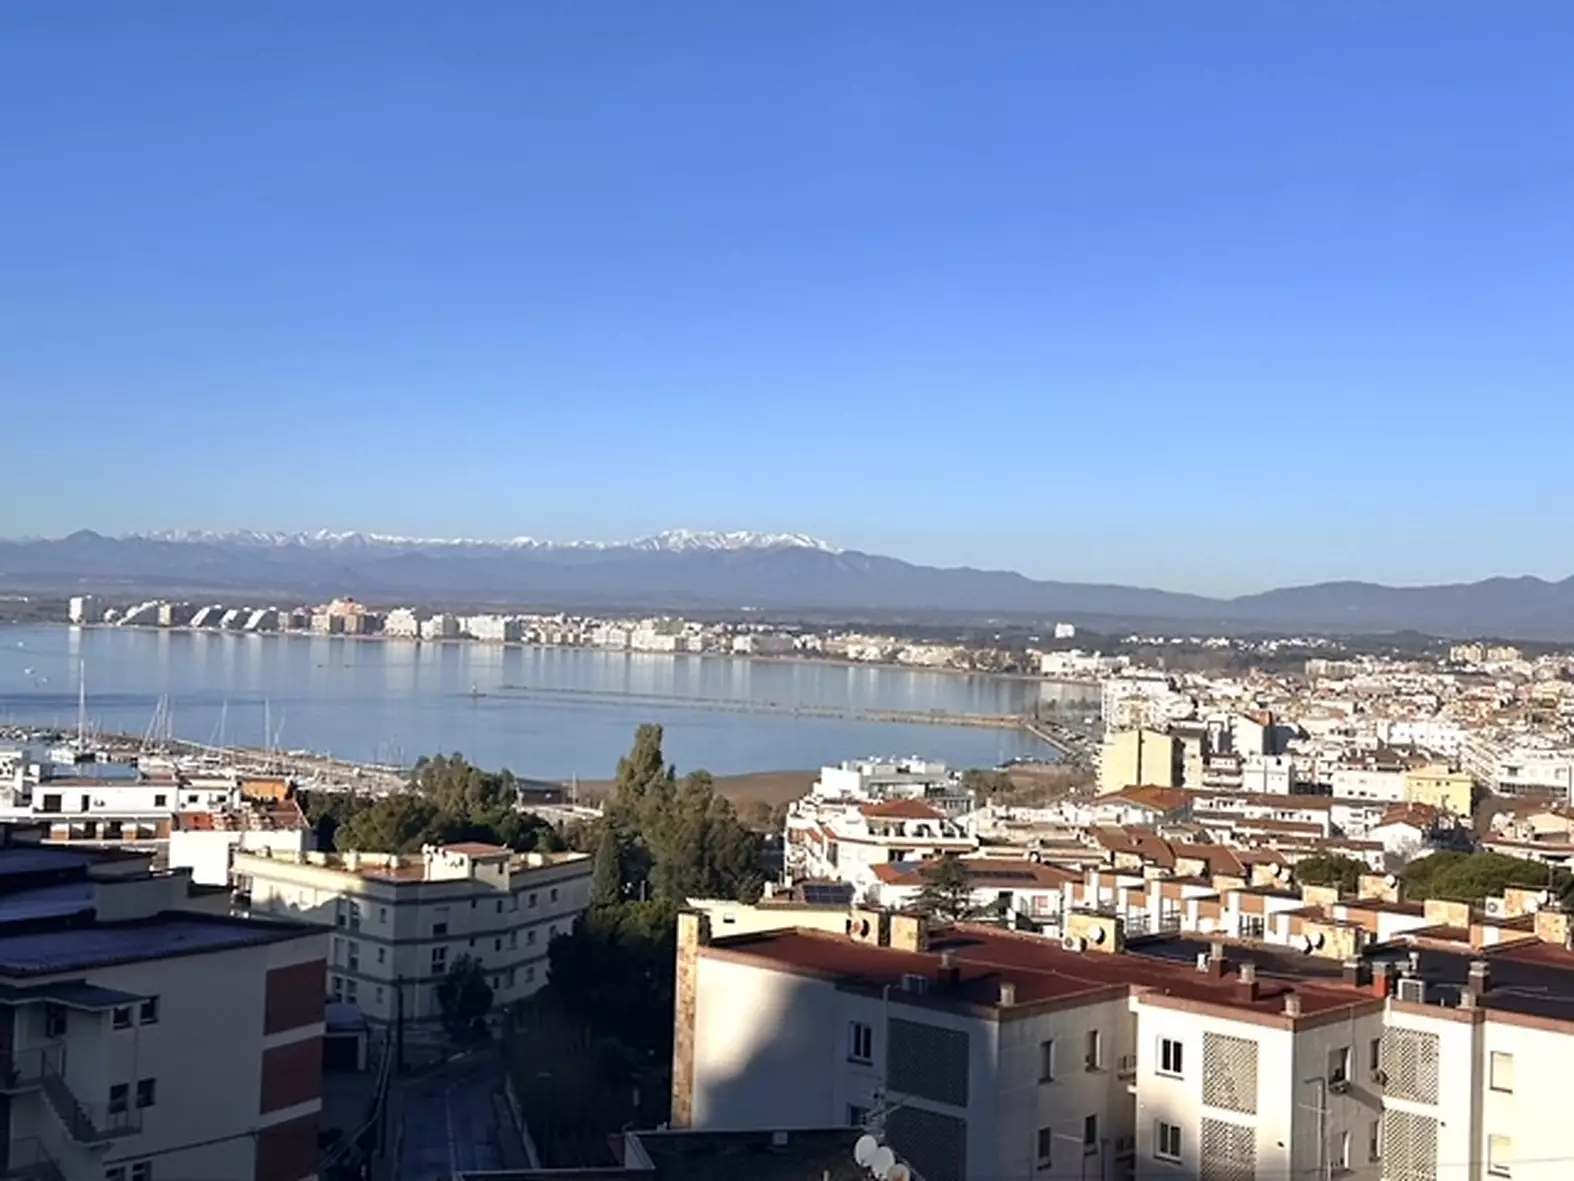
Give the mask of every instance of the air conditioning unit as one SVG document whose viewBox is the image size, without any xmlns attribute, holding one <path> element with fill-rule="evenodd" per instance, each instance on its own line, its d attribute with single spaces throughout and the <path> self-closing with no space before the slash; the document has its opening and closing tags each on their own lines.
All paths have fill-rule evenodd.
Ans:
<svg viewBox="0 0 1574 1181">
<path fill-rule="evenodd" d="M 1067 934 L 1062 937 L 1061 945 L 1064 950 L 1075 952 L 1081 952 L 1085 950 L 1086 942 L 1081 936 Z"/>
<path fill-rule="evenodd" d="M 1424 980 L 1412 977 L 1403 977 L 1397 983 L 1397 997 L 1400 1001 L 1419 1004 L 1425 1003 L 1426 997 L 1426 985 Z"/>
</svg>

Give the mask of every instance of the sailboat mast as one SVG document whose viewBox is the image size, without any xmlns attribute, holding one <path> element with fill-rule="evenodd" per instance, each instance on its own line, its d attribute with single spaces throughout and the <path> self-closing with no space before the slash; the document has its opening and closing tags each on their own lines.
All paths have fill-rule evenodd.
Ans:
<svg viewBox="0 0 1574 1181">
<path fill-rule="evenodd" d="M 86 663 L 83 659 L 79 664 L 79 692 L 77 728 L 77 743 L 79 752 L 86 750 L 86 732 L 85 673 Z"/>
</svg>

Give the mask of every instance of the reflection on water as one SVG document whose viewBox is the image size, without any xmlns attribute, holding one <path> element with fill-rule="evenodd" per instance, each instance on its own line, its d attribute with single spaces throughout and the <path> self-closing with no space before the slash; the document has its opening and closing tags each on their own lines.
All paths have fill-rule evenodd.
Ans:
<svg viewBox="0 0 1574 1181">
<path fill-rule="evenodd" d="M 1016 731 L 884 723 L 712 709 L 713 701 L 996 714 L 1025 712 L 1037 703 L 1086 701 L 1084 690 L 1041 682 L 915 670 L 703 656 L 362 640 L 341 637 L 277 636 L 54 627 L 0 627 L 0 717 L 13 722 L 72 725 L 76 714 L 76 669 L 85 667 L 90 718 L 105 730 L 144 732 L 160 697 L 168 696 L 177 735 L 208 742 L 221 724 L 232 742 L 262 745 L 267 714 L 285 746 L 322 750 L 353 759 L 406 762 L 428 752 L 460 750 L 479 763 L 541 777 L 609 777 L 640 721 L 658 721 L 667 728 L 667 755 L 682 768 L 704 766 L 717 773 L 810 767 L 868 754 L 920 754 L 962 765 L 988 765 L 1016 755 L 1044 753 L 1039 743 Z"/>
</svg>

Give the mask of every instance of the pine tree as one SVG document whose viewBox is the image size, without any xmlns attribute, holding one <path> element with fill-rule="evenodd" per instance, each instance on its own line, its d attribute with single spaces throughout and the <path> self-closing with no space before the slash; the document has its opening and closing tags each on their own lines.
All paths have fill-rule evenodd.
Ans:
<svg viewBox="0 0 1574 1181">
<path fill-rule="evenodd" d="M 623 895 L 622 865 L 618 837 L 611 824 L 603 824 L 595 855 L 591 888 L 590 904 L 592 908 L 612 906 L 619 902 Z"/>
<path fill-rule="evenodd" d="M 915 909 L 937 920 L 951 922 L 978 917 L 981 911 L 973 905 L 973 893 L 966 866 L 955 854 L 946 854 L 923 872 L 924 884 L 914 904 Z"/>
</svg>

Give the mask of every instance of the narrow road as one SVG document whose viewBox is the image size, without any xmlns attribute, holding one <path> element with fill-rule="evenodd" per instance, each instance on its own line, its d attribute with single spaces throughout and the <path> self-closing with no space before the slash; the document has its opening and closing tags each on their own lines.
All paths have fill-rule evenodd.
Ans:
<svg viewBox="0 0 1574 1181">
<path fill-rule="evenodd" d="M 393 1181 L 449 1181 L 458 1172 L 525 1167 L 524 1153 L 504 1099 L 504 1075 L 500 1052 L 491 1047 L 397 1081 L 392 1112 L 399 1143 Z"/>
</svg>

